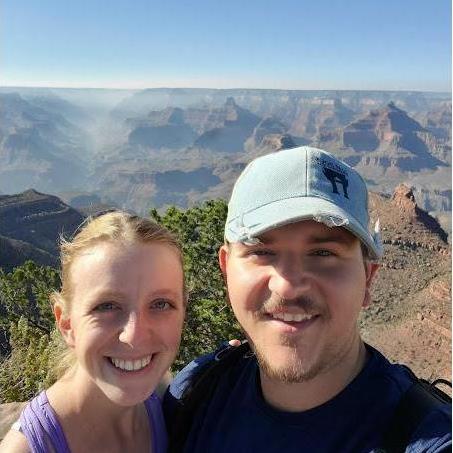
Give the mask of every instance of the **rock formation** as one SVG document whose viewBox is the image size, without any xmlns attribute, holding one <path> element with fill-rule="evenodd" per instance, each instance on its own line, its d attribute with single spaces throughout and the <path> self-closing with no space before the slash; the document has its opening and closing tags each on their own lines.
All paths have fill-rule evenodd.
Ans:
<svg viewBox="0 0 453 453">
<path fill-rule="evenodd" d="M 0 231 L 2 246 L 0 250 L 0 266 L 9 267 L 20 264 L 27 259 L 33 259 L 42 264 L 55 264 L 58 256 L 58 241 L 60 234 L 70 237 L 82 222 L 84 218 L 79 212 L 64 203 L 58 197 L 42 194 L 32 189 L 16 195 L 0 195 Z"/>
</svg>

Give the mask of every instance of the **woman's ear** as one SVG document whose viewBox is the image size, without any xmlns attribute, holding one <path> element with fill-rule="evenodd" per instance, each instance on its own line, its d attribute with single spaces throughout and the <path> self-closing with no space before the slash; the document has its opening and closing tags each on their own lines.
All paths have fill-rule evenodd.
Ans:
<svg viewBox="0 0 453 453">
<path fill-rule="evenodd" d="M 219 266 L 220 268 L 225 281 L 226 281 L 226 270 L 228 257 L 229 249 L 228 251 L 228 246 L 224 243 L 220 248 L 218 254 L 218 258 Z"/>
<path fill-rule="evenodd" d="M 56 322 L 58 328 L 66 343 L 70 347 L 74 347 L 74 337 L 70 317 L 65 314 L 61 303 L 55 303 L 53 309 Z"/>
</svg>

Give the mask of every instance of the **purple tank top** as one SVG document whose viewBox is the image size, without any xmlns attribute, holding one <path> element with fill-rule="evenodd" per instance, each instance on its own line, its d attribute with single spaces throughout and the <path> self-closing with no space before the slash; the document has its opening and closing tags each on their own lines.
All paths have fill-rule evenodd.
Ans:
<svg viewBox="0 0 453 453">
<path fill-rule="evenodd" d="M 39 395 L 34 398 L 23 410 L 20 417 L 20 430 L 26 437 L 32 453 L 48 453 L 52 450 L 57 453 L 71 453 L 63 431 L 55 413 L 48 400 L 44 390 Z M 162 412 L 160 399 L 153 393 L 144 403 L 146 408 L 152 434 L 152 453 L 165 453 L 167 449 L 167 435 Z"/>
</svg>

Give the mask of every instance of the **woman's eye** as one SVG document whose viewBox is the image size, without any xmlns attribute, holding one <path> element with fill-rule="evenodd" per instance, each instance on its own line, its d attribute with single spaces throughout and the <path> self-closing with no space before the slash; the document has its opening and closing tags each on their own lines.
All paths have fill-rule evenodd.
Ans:
<svg viewBox="0 0 453 453">
<path fill-rule="evenodd" d="M 112 302 L 103 302 L 105 303 L 98 304 L 94 309 L 94 311 L 101 312 L 107 312 L 115 310 L 118 307 Z"/>
<path fill-rule="evenodd" d="M 162 311 L 171 308 L 171 305 L 169 301 L 164 299 L 154 300 L 151 306 L 152 309 L 155 310 Z"/>
<path fill-rule="evenodd" d="M 250 251 L 249 255 L 254 256 L 272 256 L 274 253 L 268 250 L 253 250 L 251 251 Z"/>
</svg>

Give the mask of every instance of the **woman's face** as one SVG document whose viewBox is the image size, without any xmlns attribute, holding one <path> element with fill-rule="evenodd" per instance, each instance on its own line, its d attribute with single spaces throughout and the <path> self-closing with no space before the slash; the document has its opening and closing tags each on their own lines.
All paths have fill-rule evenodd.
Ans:
<svg viewBox="0 0 453 453">
<path fill-rule="evenodd" d="M 125 244 L 101 243 L 86 251 L 73 262 L 70 275 L 72 290 L 71 310 L 66 320 L 56 307 L 57 321 L 69 347 L 73 348 L 77 359 L 79 374 L 87 379 L 87 384 L 94 383 L 111 401 L 123 406 L 130 406 L 145 400 L 154 390 L 165 371 L 169 368 L 177 353 L 179 345 L 185 311 L 183 288 L 183 271 L 177 251 L 168 245 L 157 243 L 139 243 Z"/>
</svg>

